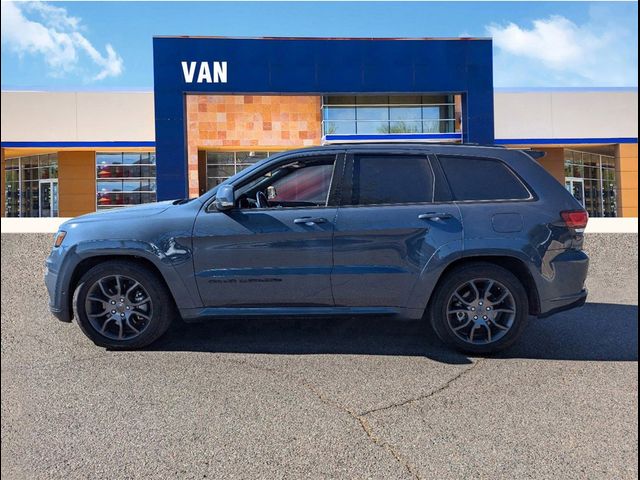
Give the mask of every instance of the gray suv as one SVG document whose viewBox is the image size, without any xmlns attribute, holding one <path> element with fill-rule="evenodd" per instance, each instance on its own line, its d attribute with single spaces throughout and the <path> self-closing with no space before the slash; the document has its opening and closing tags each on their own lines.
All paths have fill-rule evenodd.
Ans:
<svg viewBox="0 0 640 480">
<path fill-rule="evenodd" d="M 585 304 L 588 257 L 582 250 L 587 213 L 571 194 L 537 163 L 532 152 L 466 145 L 394 144 L 381 143 L 326 146 L 286 152 L 254 164 L 198 198 L 155 203 L 82 216 L 62 224 L 47 262 L 46 280 L 52 313 L 67 323 L 74 317 L 82 330 L 96 345 L 112 348 L 141 348 L 158 339 L 176 317 L 189 321 L 222 317 L 274 316 L 381 315 L 430 321 L 437 336 L 449 346 L 478 355 L 505 349 L 516 341 L 530 316 L 541 317 Z"/>
</svg>

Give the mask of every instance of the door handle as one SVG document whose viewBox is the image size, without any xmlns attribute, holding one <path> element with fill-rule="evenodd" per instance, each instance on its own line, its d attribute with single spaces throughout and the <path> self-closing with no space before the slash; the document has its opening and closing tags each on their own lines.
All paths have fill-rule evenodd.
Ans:
<svg viewBox="0 0 640 480">
<path fill-rule="evenodd" d="M 300 218 L 297 218 L 293 220 L 294 224 L 304 224 L 309 226 L 312 225 L 317 224 L 324 223 L 328 222 L 326 218 L 318 217 L 304 217 Z"/>
<path fill-rule="evenodd" d="M 427 213 L 418 215 L 418 219 L 425 220 L 442 220 L 451 219 L 452 215 L 448 213 L 442 213 L 431 212 Z"/>
</svg>

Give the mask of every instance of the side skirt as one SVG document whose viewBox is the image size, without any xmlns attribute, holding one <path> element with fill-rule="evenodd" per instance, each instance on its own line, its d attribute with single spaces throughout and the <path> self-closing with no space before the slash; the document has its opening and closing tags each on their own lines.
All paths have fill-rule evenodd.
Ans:
<svg viewBox="0 0 640 480">
<path fill-rule="evenodd" d="M 422 314 L 409 309 L 393 307 L 207 307 L 196 309 L 181 309 L 180 313 L 185 322 L 196 322 L 209 319 L 235 317 L 275 317 L 316 316 L 320 317 L 333 316 L 352 316 L 371 315 L 390 316 L 404 318 L 420 318 Z"/>
</svg>

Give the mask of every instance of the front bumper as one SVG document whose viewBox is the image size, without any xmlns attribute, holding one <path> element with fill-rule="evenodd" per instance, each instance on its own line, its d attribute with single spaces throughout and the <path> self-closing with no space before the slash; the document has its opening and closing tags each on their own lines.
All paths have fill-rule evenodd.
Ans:
<svg viewBox="0 0 640 480">
<path fill-rule="evenodd" d="M 54 270 L 55 265 L 53 252 L 46 261 L 45 264 L 45 269 L 44 282 L 48 292 L 49 300 L 48 306 L 52 314 L 59 320 L 65 322 L 71 322 L 72 318 L 72 315 L 67 295 L 58 288 L 59 273 Z"/>
</svg>

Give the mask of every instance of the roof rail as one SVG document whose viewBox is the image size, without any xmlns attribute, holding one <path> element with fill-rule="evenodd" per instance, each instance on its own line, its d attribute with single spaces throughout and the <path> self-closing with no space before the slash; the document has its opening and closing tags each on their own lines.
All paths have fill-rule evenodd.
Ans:
<svg viewBox="0 0 640 480">
<path fill-rule="evenodd" d="M 391 144 L 396 145 L 400 144 L 407 145 L 444 146 L 475 146 L 484 147 L 507 148 L 503 145 L 497 144 L 485 144 L 470 142 L 459 143 L 449 142 L 439 142 L 415 140 L 366 140 L 354 140 L 350 141 L 346 140 L 342 141 L 333 141 L 323 144 L 327 146 L 334 145 L 380 145 Z"/>
</svg>

